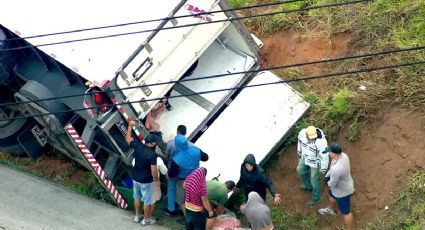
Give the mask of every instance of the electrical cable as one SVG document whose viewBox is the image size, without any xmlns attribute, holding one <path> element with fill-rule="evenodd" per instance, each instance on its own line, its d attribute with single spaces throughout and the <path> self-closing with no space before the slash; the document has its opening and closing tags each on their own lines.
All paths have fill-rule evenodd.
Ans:
<svg viewBox="0 0 425 230">
<path fill-rule="evenodd" d="M 230 73 L 205 76 L 188 79 L 184 79 L 164 82 L 155 83 L 143 85 L 143 87 L 158 86 L 158 85 L 171 84 L 200 80 L 210 79 L 223 77 L 228 76 L 241 74 L 256 73 L 263 71 L 267 71 L 281 69 L 304 66 L 307 65 L 320 64 L 341 61 L 359 58 L 364 58 L 397 53 L 404 52 L 424 50 L 425 46 L 421 46 L 417 47 L 412 47 L 410 48 L 393 50 L 360 54 L 329 59 L 298 63 L 280 66 L 275 67 L 263 68 L 255 70 L 242 71 Z M 61 99 L 91 95 L 97 92 L 91 92 L 89 93 L 79 94 L 75 94 L 62 96 L 38 99 L 34 100 L 23 101 L 17 102 L 11 102 L 0 104 L 0 107 L 6 106 L 23 104 L 37 102 Z M 104 93 L 134 89 L 142 87 L 140 86 L 132 86 L 118 89 L 110 89 L 101 91 Z"/>
<path fill-rule="evenodd" d="M 281 80 L 272 82 L 241 86 L 237 87 L 227 88 L 198 92 L 190 94 L 178 95 L 170 96 L 169 98 L 185 97 L 218 92 L 234 90 L 264 86 L 271 85 L 286 83 L 312 80 L 317 79 L 328 78 L 353 74 L 369 72 L 410 66 L 425 64 L 425 61 L 419 61 L 417 62 L 411 62 L 394 65 L 380 67 L 359 69 L 352 71 L 340 72 L 329 74 L 325 74 L 307 77 L 287 80 Z M 16 117 L 12 118 L 0 119 L 0 121 L 5 121 L 19 119 L 23 119 L 43 116 L 57 114 L 81 111 L 91 109 L 98 109 L 102 107 L 107 106 L 126 105 L 136 103 L 151 101 L 160 100 L 163 98 L 159 98 L 145 99 L 135 101 L 123 102 L 122 103 L 110 104 L 99 106 L 95 106 L 86 108 L 74 109 L 63 111 L 45 113 L 33 115 Z"/>
<path fill-rule="evenodd" d="M 142 21 L 124 23 L 118 24 L 95 27 L 80 29 L 66 31 L 35 35 L 31 36 L 14 38 L 5 39 L 0 41 L 1 42 L 9 41 L 22 40 L 37 38 L 43 37 L 60 35 L 74 33 L 96 30 L 127 26 L 131 25 L 149 23 L 167 20 L 178 19 L 188 17 L 194 17 L 211 14 L 217 13 L 221 13 L 233 11 L 239 11 L 256 8 L 271 6 L 287 4 L 297 2 L 305 2 L 305 0 L 290 0 L 286 1 L 282 1 L 255 5 L 229 9 L 212 11 L 200 13 L 168 17 L 156 19 L 150 19 Z"/>
<path fill-rule="evenodd" d="M 253 18 L 266 16 L 270 16 L 278 14 L 298 12 L 316 9 L 327 8 L 331 7 L 342 6 L 366 2 L 370 2 L 372 0 L 357 0 L 355 1 L 345 2 L 341 3 L 327 4 L 307 7 L 299 9 L 290 10 L 274 12 L 255 15 L 240 17 L 230 18 L 226 19 L 207 22 L 188 24 L 177 26 L 171 27 L 167 27 L 138 31 L 123 33 L 92 37 L 86 38 L 76 39 L 64 41 L 59 42 L 47 43 L 36 45 L 17 47 L 0 50 L 0 52 L 5 52 L 30 48 L 57 45 L 78 42 L 93 40 L 109 38 L 130 35 L 138 34 L 142 33 L 153 32 L 164 30 L 174 29 L 187 27 L 194 26 L 209 24 L 223 22 L 248 19 L 249 18 Z"/>
</svg>

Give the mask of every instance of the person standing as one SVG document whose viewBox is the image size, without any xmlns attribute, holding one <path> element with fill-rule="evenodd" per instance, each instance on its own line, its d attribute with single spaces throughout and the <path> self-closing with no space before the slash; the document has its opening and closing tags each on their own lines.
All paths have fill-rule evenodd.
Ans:
<svg viewBox="0 0 425 230">
<path fill-rule="evenodd" d="M 272 230 L 273 226 L 271 218 L 271 213 L 270 209 L 267 205 L 263 198 L 256 192 L 249 192 L 248 197 L 246 204 L 241 206 L 240 211 L 246 216 L 252 230 Z"/>
<path fill-rule="evenodd" d="M 321 201 L 321 179 L 320 173 L 325 174 L 328 168 L 329 162 L 329 157 L 328 153 L 324 151 L 327 146 L 327 141 L 323 132 L 323 131 L 313 126 L 309 126 L 299 132 L 298 139 L 297 152 L 300 158 L 298 163 L 297 170 L 298 175 L 303 183 L 300 187 L 300 189 L 312 193 L 312 198 L 304 203 L 308 204 L 306 205 L 312 206 Z"/>
<path fill-rule="evenodd" d="M 200 166 L 200 161 L 208 161 L 208 155 L 202 151 L 197 147 L 193 145 L 190 145 L 186 138 L 183 135 L 179 134 L 175 138 L 175 143 L 177 151 L 170 160 L 169 164 L 168 177 L 169 177 L 168 182 L 167 192 L 168 198 L 168 208 L 164 210 L 165 214 L 172 216 L 175 216 L 177 212 L 176 211 L 175 202 L 182 206 L 182 210 L 184 215 L 183 201 L 184 203 L 183 186 L 182 188 L 183 181 L 190 173 Z"/>
<path fill-rule="evenodd" d="M 167 160 L 172 158 L 173 156 L 177 151 L 175 143 L 175 138 L 174 138 L 168 142 L 166 148 L 165 152 L 165 156 Z M 177 128 L 177 135 L 181 135 L 186 136 L 187 130 L 186 126 L 184 125 L 179 125 Z M 189 142 L 189 145 L 193 145 L 193 144 Z"/>
<path fill-rule="evenodd" d="M 160 186 L 158 175 L 157 162 L 157 156 L 154 150 L 156 148 L 155 137 L 151 135 L 146 136 L 144 144 L 132 138 L 132 128 L 136 125 L 135 121 L 131 120 L 128 125 L 127 133 L 125 138 L 127 143 L 134 149 L 135 163 L 132 171 L 133 185 L 133 194 L 135 210 L 135 216 L 134 221 L 138 223 L 141 219 L 140 210 L 141 199 L 143 198 L 144 204 L 143 208 L 144 212 L 144 217 L 142 221 L 142 225 L 146 225 L 155 224 L 156 220 L 152 216 L 154 204 L 155 202 L 153 198 L 154 190 L 154 186 Z"/>
<path fill-rule="evenodd" d="M 175 206 L 175 196 L 176 178 L 171 178 L 167 177 L 167 207 L 163 209 L 165 214 L 171 216 L 176 216 L 178 213 Z M 175 142 L 175 138 L 174 138 L 168 142 L 165 152 L 165 157 L 167 160 L 167 166 L 168 164 L 170 168 L 171 167 L 169 162 L 177 151 L 176 145 Z M 187 127 L 183 125 L 179 125 L 177 128 L 177 133 L 176 138 L 178 134 L 179 135 L 185 136 L 187 131 Z M 189 145 L 193 145 L 189 142 L 188 143 Z"/>
<path fill-rule="evenodd" d="M 265 201 L 266 199 L 266 188 L 268 188 L 270 192 L 274 199 L 274 204 L 280 204 L 281 199 L 279 194 L 277 194 L 275 188 L 273 184 L 262 168 L 256 164 L 255 158 L 253 154 L 248 154 L 244 160 L 241 166 L 240 174 L 240 178 L 236 185 L 236 191 L 239 191 L 239 188 L 243 187 L 244 189 L 246 199 L 248 198 L 248 194 L 253 191 L 257 192 Z"/>
<path fill-rule="evenodd" d="M 329 205 L 325 208 L 319 209 L 319 213 L 322 215 L 336 215 L 336 204 L 343 215 L 344 220 L 345 230 L 351 230 L 353 223 L 353 216 L 350 209 L 351 204 L 350 199 L 355 190 L 354 187 L 354 183 L 350 171 L 350 165 L 349 158 L 346 154 L 342 152 L 342 148 L 338 144 L 333 144 L 325 150 L 329 152 L 332 159 L 330 168 L 325 177 L 325 182 L 329 188 L 328 192 L 329 196 Z"/>
<path fill-rule="evenodd" d="M 158 156 L 157 159 L 158 177 L 159 178 L 161 174 L 165 176 L 167 175 L 168 171 L 168 170 L 161 157 Z M 154 186 L 154 192 L 153 190 L 154 195 L 153 196 L 154 202 L 156 202 L 160 200 L 162 196 L 161 190 L 160 186 Z M 152 208 L 155 209 L 155 206 Z"/>
<path fill-rule="evenodd" d="M 214 217 L 214 213 L 209 202 L 208 197 L 206 181 L 206 177 L 207 171 L 205 168 L 201 167 L 196 169 L 185 178 L 183 186 L 185 192 L 184 205 L 186 214 L 185 216 L 186 226 L 185 230 L 206 230 L 206 225 L 207 217 L 210 218 Z"/>
</svg>

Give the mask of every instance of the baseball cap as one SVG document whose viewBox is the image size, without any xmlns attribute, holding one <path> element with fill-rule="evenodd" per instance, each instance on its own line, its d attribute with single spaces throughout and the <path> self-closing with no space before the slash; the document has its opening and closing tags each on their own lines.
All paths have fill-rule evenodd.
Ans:
<svg viewBox="0 0 425 230">
<path fill-rule="evenodd" d="M 327 146 L 324 152 L 323 150 L 324 154 L 326 152 L 331 152 L 336 154 L 340 154 L 342 152 L 342 148 L 337 144 L 333 144 L 328 147 Z"/>
<path fill-rule="evenodd" d="M 145 138 L 144 140 L 145 144 L 149 143 L 153 143 L 153 142 L 157 143 L 157 139 L 156 136 L 152 134 L 148 134 Z"/>
<path fill-rule="evenodd" d="M 311 139 L 317 138 L 318 135 L 317 134 L 316 127 L 312 126 L 308 126 L 310 127 L 307 127 L 306 132 L 308 138 Z"/>
</svg>

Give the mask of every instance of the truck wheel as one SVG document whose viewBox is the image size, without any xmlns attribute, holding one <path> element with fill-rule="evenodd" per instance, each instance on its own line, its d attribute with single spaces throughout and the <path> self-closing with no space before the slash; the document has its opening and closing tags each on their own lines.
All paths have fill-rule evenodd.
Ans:
<svg viewBox="0 0 425 230">
<path fill-rule="evenodd" d="M 27 155 L 23 148 L 19 145 L 17 138 L 33 121 L 33 120 L 29 118 L 24 119 L 16 119 L 12 120 L 0 121 L 0 151 L 3 152 L 8 153 L 14 156 L 22 156 Z M 14 110 L 13 107 L 4 107 L 0 109 L 0 119 L 6 119 L 25 116 L 18 111 Z M 3 99 L 5 98 L 0 98 L 0 103 L 6 103 L 9 102 Z"/>
<path fill-rule="evenodd" d="M 19 90 L 19 94 L 20 94 L 30 100 L 37 100 L 47 98 L 53 98 L 55 95 L 48 89 L 43 85 L 35 81 L 30 80 Z M 67 113 L 59 113 L 43 116 L 34 117 L 40 124 L 48 128 L 53 134 L 59 134 L 64 132 L 63 127 L 67 122 L 69 117 Z M 67 109 L 64 104 L 55 100 L 47 100 L 45 101 L 41 101 L 35 102 L 36 104 L 46 111 L 41 111 L 37 108 L 32 106 L 29 103 L 25 105 L 26 110 L 32 115 L 42 114 L 47 112 L 52 113 L 66 111 Z"/>
</svg>

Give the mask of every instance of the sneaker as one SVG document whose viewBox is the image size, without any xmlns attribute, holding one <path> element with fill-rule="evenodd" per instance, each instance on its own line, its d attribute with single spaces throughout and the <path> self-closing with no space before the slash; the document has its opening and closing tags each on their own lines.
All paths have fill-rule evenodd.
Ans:
<svg viewBox="0 0 425 230">
<path fill-rule="evenodd" d="M 304 203 L 309 206 L 313 206 L 318 203 L 320 202 L 320 198 L 319 200 L 309 200 Z"/>
<path fill-rule="evenodd" d="M 134 221 L 135 223 L 139 223 L 143 218 L 143 215 L 139 215 L 141 216 L 136 216 L 134 217 Z"/>
<path fill-rule="evenodd" d="M 186 221 L 185 218 L 181 218 L 176 221 L 181 225 L 186 225 Z"/>
<path fill-rule="evenodd" d="M 300 187 L 301 190 L 308 192 L 312 192 L 313 189 L 311 188 L 307 188 L 303 183 Z"/>
<path fill-rule="evenodd" d="M 328 207 L 324 208 L 318 210 L 319 214 L 324 215 L 336 215 L 336 212 Z"/>
<path fill-rule="evenodd" d="M 178 215 L 178 213 L 175 209 L 175 211 L 171 211 L 167 208 L 165 208 L 163 209 L 164 213 L 165 214 L 169 216 L 173 217 Z"/>
<path fill-rule="evenodd" d="M 156 220 L 154 219 L 148 219 L 150 220 L 143 219 L 141 223 L 143 226 L 150 225 L 152 225 L 156 223 Z"/>
</svg>

